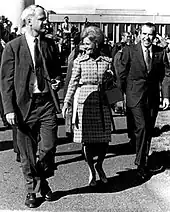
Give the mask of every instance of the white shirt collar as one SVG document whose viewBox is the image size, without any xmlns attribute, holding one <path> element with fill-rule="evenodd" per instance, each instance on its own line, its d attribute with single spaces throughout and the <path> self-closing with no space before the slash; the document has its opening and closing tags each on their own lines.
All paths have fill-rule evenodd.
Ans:
<svg viewBox="0 0 170 212">
<path fill-rule="evenodd" d="M 145 56 L 147 48 L 141 44 L 143 53 Z M 150 53 L 150 57 L 152 58 L 152 53 L 153 55 L 152 50 L 152 44 L 148 49 Z"/>
<path fill-rule="evenodd" d="M 149 48 L 146 48 L 143 44 L 141 44 L 143 52 L 147 51 L 145 50 L 148 49 L 149 49 L 150 53 L 152 53 L 152 44 Z"/>
<path fill-rule="evenodd" d="M 35 39 L 35 37 L 30 35 L 27 31 L 25 34 L 27 41 L 32 42 L 34 42 Z M 36 37 L 37 39 L 38 38 L 39 41 L 40 37 L 39 35 L 38 37 Z"/>
</svg>

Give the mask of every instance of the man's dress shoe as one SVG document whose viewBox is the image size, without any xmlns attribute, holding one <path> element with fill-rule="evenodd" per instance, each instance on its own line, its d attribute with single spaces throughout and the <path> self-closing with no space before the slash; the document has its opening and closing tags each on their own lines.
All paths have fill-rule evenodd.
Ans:
<svg viewBox="0 0 170 212">
<path fill-rule="evenodd" d="M 42 197 L 47 201 L 52 201 L 53 199 L 53 194 L 51 190 L 47 191 L 49 192 L 41 192 Z"/>
<path fill-rule="evenodd" d="M 146 167 L 138 167 L 137 172 L 137 179 L 140 181 L 146 181 L 150 179 L 151 175 L 149 171 Z"/>
<path fill-rule="evenodd" d="M 18 152 L 16 156 L 16 161 L 19 162 L 21 162 L 20 154 Z"/>
<path fill-rule="evenodd" d="M 36 196 L 36 194 L 34 193 L 28 193 L 26 197 L 25 204 L 26 206 L 30 208 L 34 208 L 37 207 Z"/>
</svg>

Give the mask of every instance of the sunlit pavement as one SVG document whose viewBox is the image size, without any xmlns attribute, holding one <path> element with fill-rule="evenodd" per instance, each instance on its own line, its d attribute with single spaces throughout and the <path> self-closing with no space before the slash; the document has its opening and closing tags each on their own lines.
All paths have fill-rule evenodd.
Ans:
<svg viewBox="0 0 170 212">
<path fill-rule="evenodd" d="M 36 209 L 28 209 L 24 204 L 26 194 L 24 189 L 23 178 L 19 163 L 14 160 L 16 156 L 12 148 L 12 135 L 11 130 L 0 131 L 0 198 L 0 211 L 12 211 L 17 212 L 21 211 L 66 212 L 145 212 L 170 212 L 170 171 L 168 170 L 153 176 L 150 180 L 142 184 L 136 181 L 136 167 L 134 164 L 134 153 L 127 152 L 127 144 L 128 140 L 126 130 L 125 117 L 116 117 L 115 122 L 116 128 L 118 133 L 113 134 L 108 153 L 104 162 L 104 169 L 108 178 L 108 184 L 103 186 L 98 179 L 98 183 L 96 189 L 91 189 L 88 185 L 88 168 L 81 153 L 81 145 L 70 142 L 65 138 L 65 134 L 63 126 L 60 126 L 59 131 L 60 142 L 57 148 L 55 165 L 56 164 L 55 176 L 49 179 L 50 185 L 54 193 L 54 200 L 51 202 L 43 202 L 40 195 L 37 196 L 40 204 Z"/>
</svg>

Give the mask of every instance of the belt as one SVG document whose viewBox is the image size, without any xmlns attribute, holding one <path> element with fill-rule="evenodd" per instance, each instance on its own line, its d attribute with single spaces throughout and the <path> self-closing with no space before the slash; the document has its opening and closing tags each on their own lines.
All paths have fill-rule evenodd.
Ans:
<svg viewBox="0 0 170 212">
<path fill-rule="evenodd" d="M 33 98 L 44 98 L 50 96 L 51 96 L 50 92 L 46 92 L 44 93 L 33 93 Z"/>
<path fill-rule="evenodd" d="M 34 103 L 41 103 L 39 104 L 43 103 L 48 102 L 46 101 L 52 100 L 52 97 L 50 92 L 45 92 L 47 93 L 33 93 L 32 99 Z"/>
</svg>

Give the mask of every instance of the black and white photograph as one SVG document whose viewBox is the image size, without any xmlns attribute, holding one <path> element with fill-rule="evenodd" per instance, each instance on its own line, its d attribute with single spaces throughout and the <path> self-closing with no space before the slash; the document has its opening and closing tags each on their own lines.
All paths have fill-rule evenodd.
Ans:
<svg viewBox="0 0 170 212">
<path fill-rule="evenodd" d="M 168 0 L 156 1 L 147 1 L 123 0 L 119 1 L 101 0 L 85 1 L 71 0 L 60 1 L 54 0 L 0 0 L 0 167 L 0 212 L 137 212 L 170 212 L 170 13 Z"/>
</svg>

